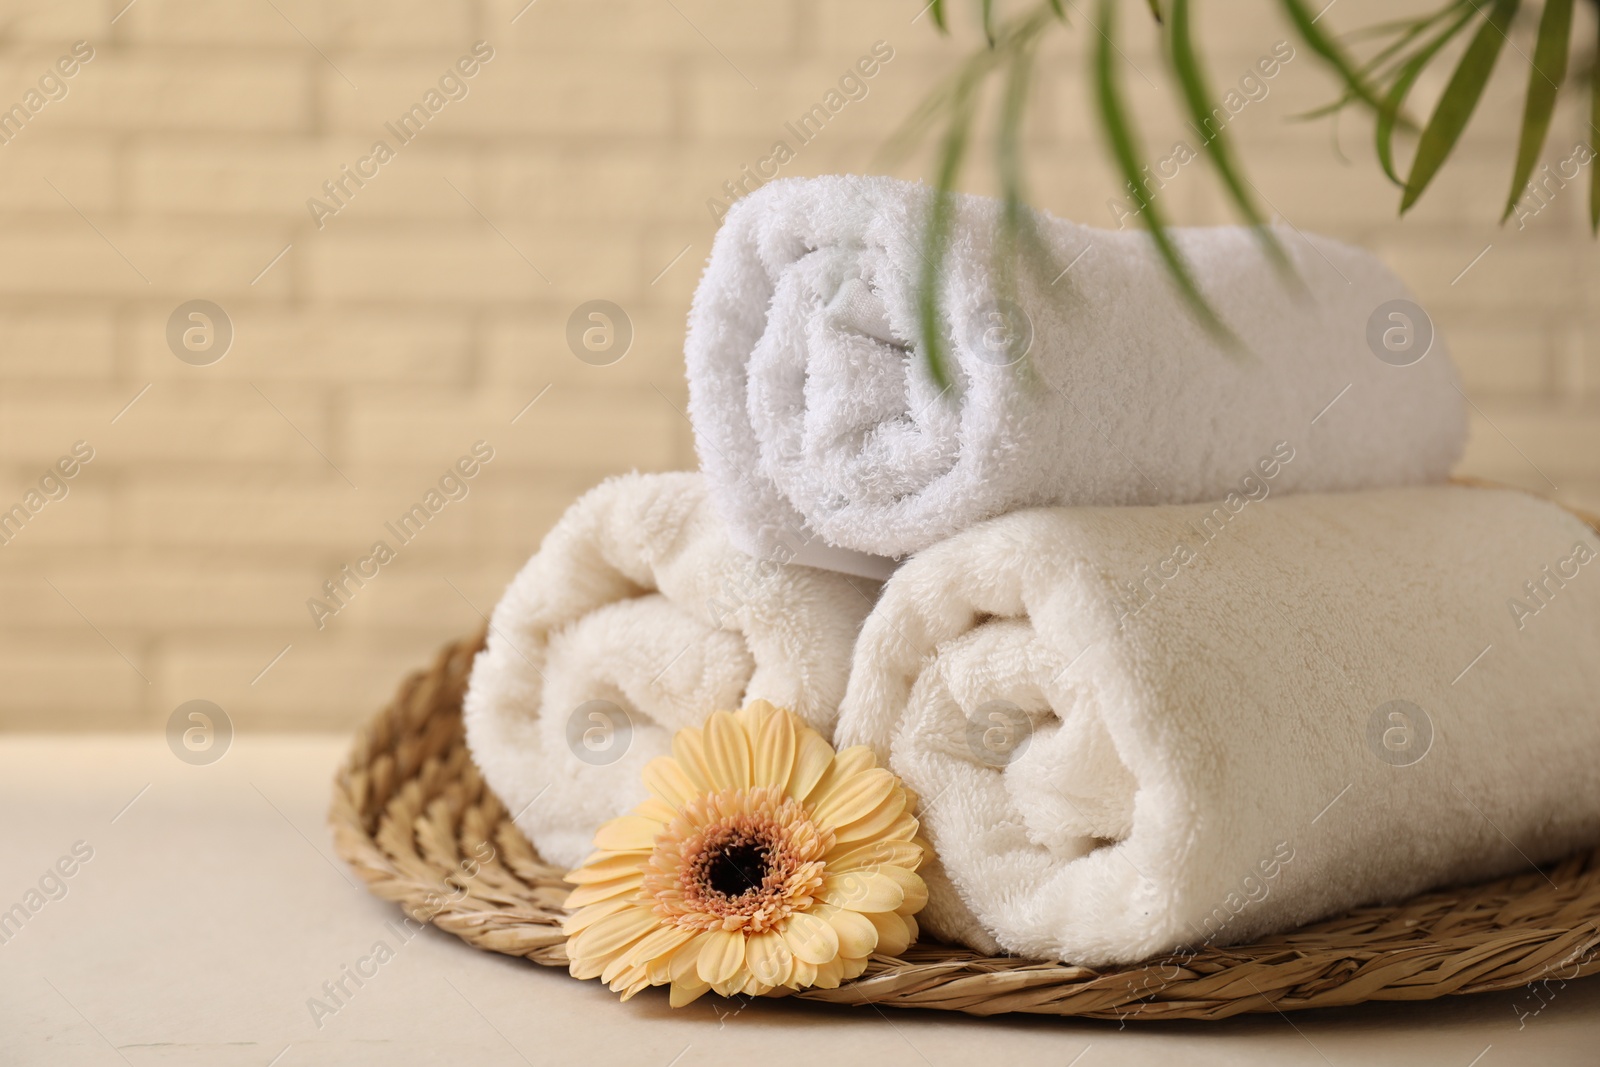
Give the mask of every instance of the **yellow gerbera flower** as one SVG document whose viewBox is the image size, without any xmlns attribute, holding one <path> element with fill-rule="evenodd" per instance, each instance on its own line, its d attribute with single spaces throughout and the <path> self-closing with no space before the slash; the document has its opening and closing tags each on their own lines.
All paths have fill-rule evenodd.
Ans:
<svg viewBox="0 0 1600 1067">
<path fill-rule="evenodd" d="M 790 712 L 757 700 L 735 714 L 715 712 L 703 728 L 682 730 L 673 738 L 673 755 L 652 760 L 642 774 L 652 796 L 631 813 L 604 824 L 596 833 L 596 852 L 566 880 L 578 886 L 566 903 L 573 913 L 564 926 L 572 976 L 599 977 L 626 999 L 649 985 L 670 984 L 673 1007 L 688 1004 L 707 992 L 754 995 L 815 986 L 828 989 L 863 973 L 871 953 L 899 954 L 918 936 L 914 915 L 927 901 L 926 887 L 916 871 L 924 858 L 911 792 L 861 745 L 836 754 L 828 743 Z"/>
</svg>

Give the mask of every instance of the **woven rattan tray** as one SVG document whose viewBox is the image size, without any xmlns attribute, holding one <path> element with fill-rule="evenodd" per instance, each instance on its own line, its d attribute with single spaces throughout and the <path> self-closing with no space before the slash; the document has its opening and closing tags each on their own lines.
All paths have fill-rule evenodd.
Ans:
<svg viewBox="0 0 1600 1067">
<path fill-rule="evenodd" d="M 863 977 L 832 990 L 811 989 L 795 995 L 831 1003 L 945 1009 L 984 1015 L 1015 1012 L 1128 1019 L 1221 1018 L 1240 1013 L 1346 1005 L 1371 1000 L 1420 1000 L 1573 978 L 1600 971 L 1600 851 L 1576 855 L 1551 867 L 1480 885 L 1428 893 L 1396 906 L 1370 907 L 1250 945 L 1219 948 L 1107 970 L 978 954 L 936 943 L 914 944 L 902 958 L 874 957 Z M 481 637 L 448 645 L 429 668 L 408 677 L 391 703 L 361 730 L 335 784 L 330 820 L 337 849 L 378 895 L 478 947 L 565 968 L 562 870 L 542 862 L 468 759 L 461 721 L 461 698 Z"/>
</svg>

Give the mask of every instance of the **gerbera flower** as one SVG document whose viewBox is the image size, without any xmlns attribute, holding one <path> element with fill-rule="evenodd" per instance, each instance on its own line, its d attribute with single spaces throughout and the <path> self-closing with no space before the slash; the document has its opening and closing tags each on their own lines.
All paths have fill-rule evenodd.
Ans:
<svg viewBox="0 0 1600 1067">
<path fill-rule="evenodd" d="M 651 796 L 632 813 L 604 824 L 595 835 L 596 852 L 566 880 L 578 886 L 566 903 L 573 913 L 564 926 L 571 973 L 580 979 L 599 977 L 627 999 L 648 985 L 670 984 L 673 1007 L 689 1004 L 707 991 L 752 995 L 816 986 L 829 989 L 862 973 L 871 953 L 900 954 L 918 935 L 914 915 L 927 901 L 927 889 L 916 871 L 924 857 L 911 792 L 861 745 L 836 754 L 827 742 L 790 712 L 757 700 L 735 714 L 715 712 L 701 729 L 685 729 L 673 737 L 673 755 L 652 760 L 642 773 Z"/>
</svg>

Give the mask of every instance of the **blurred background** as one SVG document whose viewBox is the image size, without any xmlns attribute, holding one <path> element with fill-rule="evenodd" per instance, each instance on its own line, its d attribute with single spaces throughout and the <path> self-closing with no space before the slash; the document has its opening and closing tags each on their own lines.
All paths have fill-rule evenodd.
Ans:
<svg viewBox="0 0 1600 1067">
<path fill-rule="evenodd" d="M 387 0 L 62 0 L 0 6 L 0 513 L 22 504 L 26 517 L 0 529 L 0 730 L 157 729 L 181 702 L 205 698 L 225 708 L 239 731 L 351 729 L 444 641 L 472 631 L 565 505 L 608 473 L 693 467 L 681 353 L 685 315 L 722 209 L 771 172 L 775 141 L 791 150 L 782 176 L 883 170 L 923 177 L 927 159 L 879 160 L 886 137 L 979 40 L 966 5 L 952 6 L 953 36 L 939 36 L 917 0 Z M 1278 73 L 1246 83 L 1228 129 L 1265 206 L 1292 224 L 1373 248 L 1409 282 L 1452 347 L 1475 408 L 1466 471 L 1600 507 L 1600 274 L 1585 217 L 1589 171 L 1499 227 L 1528 60 L 1509 54 L 1451 163 L 1402 224 L 1361 117 L 1294 123 L 1288 116 L 1331 100 L 1334 82 L 1287 32 L 1267 0 L 1211 0 L 1198 13 L 1212 87 L 1223 93 L 1277 51 Z M 1089 119 L 1083 10 L 1068 4 L 1074 25 L 1047 48 L 1027 142 L 1034 203 L 1090 225 L 1116 227 L 1130 207 Z M 1195 145 L 1135 3 L 1123 14 L 1127 86 L 1152 160 Z M 1158 195 L 1176 224 L 1230 221 L 1204 160 L 1182 165 Z M 1569 99 L 1558 113 L 1544 156 L 1554 170 L 1589 133 Z M 384 540 L 395 553 L 339 602 L 323 589 Z M 1395 16 L 1394 4 L 1341 0 L 1325 17 L 1339 31 Z M 594 301 L 609 301 L 613 336 L 568 342 Z M 443 504 L 404 539 L 388 529 L 432 491 Z M 1442 89 L 1438 72 L 1412 98 L 1421 114 Z M 1581 5 L 1575 37 L 1594 40 L 1593 5 Z M 992 189 L 980 156 L 968 189 Z M 1530 53 L 1531 26 L 1518 24 L 1512 45 Z M 869 56 L 876 73 L 840 85 Z M 826 118 L 795 132 L 819 104 Z"/>
</svg>

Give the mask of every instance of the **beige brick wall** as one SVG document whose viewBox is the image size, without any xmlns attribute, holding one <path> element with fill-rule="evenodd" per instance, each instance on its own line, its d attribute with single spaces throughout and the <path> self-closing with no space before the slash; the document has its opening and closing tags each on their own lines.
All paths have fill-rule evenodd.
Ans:
<svg viewBox="0 0 1600 1067">
<path fill-rule="evenodd" d="M 0 553 L 0 727 L 20 730 L 158 726 L 181 701 L 205 697 L 227 708 L 240 730 L 350 727 L 443 639 L 471 630 L 564 505 L 606 473 L 692 465 L 681 356 L 684 315 L 715 227 L 706 205 L 879 39 L 892 44 L 895 58 L 783 173 L 873 170 L 883 138 L 974 39 L 939 40 L 913 0 L 609 0 L 251 0 L 9 0 L 0 9 L 0 105 L 18 100 L 80 39 L 95 54 L 0 152 L 0 507 L 16 502 L 76 440 L 91 444 L 95 458 Z M 1569 188 L 1523 230 L 1494 225 L 1509 170 L 1504 133 L 1518 112 L 1527 63 L 1508 51 L 1501 82 L 1439 185 L 1403 225 L 1354 118 L 1342 126 L 1343 163 L 1326 123 L 1288 124 L 1285 116 L 1327 100 L 1331 84 L 1303 49 L 1231 127 L 1265 200 L 1294 224 L 1373 246 L 1408 277 L 1451 340 L 1477 407 L 1467 470 L 1600 504 L 1600 366 L 1595 247 L 1582 230 L 1583 192 Z M 1106 226 L 1116 188 L 1087 115 L 1077 29 L 1051 47 L 1029 136 L 1036 200 L 1056 212 Z M 496 455 L 437 519 L 319 632 L 304 603 L 481 438 Z M 305 206 L 480 39 L 495 53 L 448 104 L 320 229 Z M 1213 81 L 1229 83 L 1285 36 L 1267 0 L 1215 0 L 1204 7 Z M 1128 0 L 1127 84 L 1153 148 L 1181 137 L 1150 31 Z M 612 367 L 587 366 L 566 350 L 564 324 L 578 303 L 602 297 L 625 307 L 637 330 L 631 353 Z M 179 362 L 165 342 L 167 316 L 193 298 L 220 303 L 235 326 L 232 350 L 210 367 Z M 1160 195 L 1185 223 L 1227 219 L 1213 180 L 1195 163 Z M 1394 12 L 1376 0 L 1345 0 L 1331 17 L 1345 29 Z M 1560 159 L 1583 134 L 1580 115 L 1561 113 L 1547 158 Z M 981 167 L 968 187 L 991 188 Z"/>
</svg>

